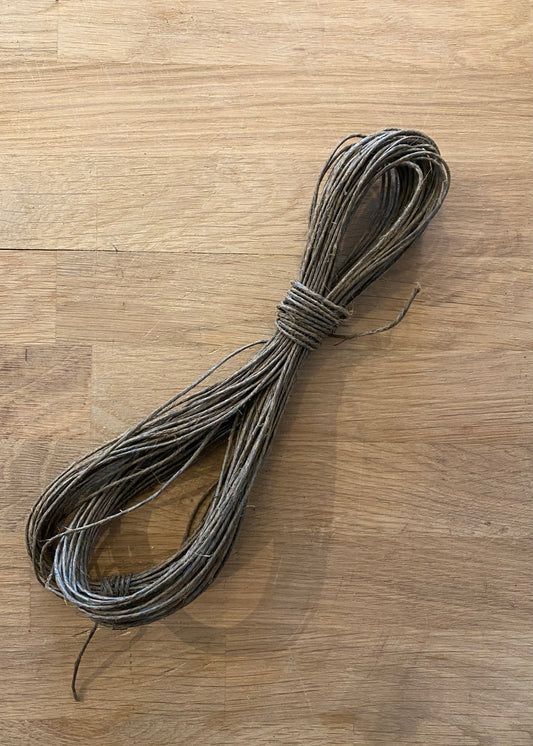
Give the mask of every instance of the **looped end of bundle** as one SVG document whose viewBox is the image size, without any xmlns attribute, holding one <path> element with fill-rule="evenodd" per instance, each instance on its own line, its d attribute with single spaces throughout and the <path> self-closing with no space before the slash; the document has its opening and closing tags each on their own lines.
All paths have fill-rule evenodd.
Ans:
<svg viewBox="0 0 533 746">
<path fill-rule="evenodd" d="M 297 281 L 293 281 L 285 298 L 278 306 L 278 313 L 275 324 L 278 330 L 292 341 L 308 350 L 317 349 L 325 337 L 334 334 L 339 324 L 347 318 L 350 314 L 347 309 L 334 303 L 322 295 L 314 291 Z"/>
</svg>

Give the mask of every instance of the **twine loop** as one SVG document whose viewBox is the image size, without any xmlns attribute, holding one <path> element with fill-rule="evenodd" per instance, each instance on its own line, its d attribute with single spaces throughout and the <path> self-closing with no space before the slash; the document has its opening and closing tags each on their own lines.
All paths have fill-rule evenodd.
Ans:
<svg viewBox="0 0 533 746">
<path fill-rule="evenodd" d="M 298 281 L 293 281 L 285 298 L 278 306 L 278 313 L 275 324 L 279 331 L 294 342 L 304 348 L 310 350 L 317 349 L 325 337 L 334 333 L 340 323 L 346 319 L 350 314 L 348 310 L 302 284 Z"/>
</svg>

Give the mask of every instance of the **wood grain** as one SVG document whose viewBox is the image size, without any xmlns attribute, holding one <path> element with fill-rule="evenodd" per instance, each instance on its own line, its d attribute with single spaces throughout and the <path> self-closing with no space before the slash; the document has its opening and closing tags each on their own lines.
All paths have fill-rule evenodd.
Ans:
<svg viewBox="0 0 533 746">
<path fill-rule="evenodd" d="M 532 742 L 531 609 L 531 227 L 531 10 L 523 0 L 332 2 L 272 0 L 253 2 L 6 0 L 0 6 L 0 250 L 2 302 L 0 309 L 0 483 L 1 693 L 0 744 L 190 745 L 523 746 Z M 339 344 L 327 340 L 302 372 L 265 469 L 257 481 L 234 553 L 214 586 L 185 610 L 149 628 L 123 632 L 99 630 L 79 671 L 83 704 L 72 702 L 68 683 L 88 622 L 35 583 L 24 550 L 24 525 L 30 507 L 49 480 L 76 457 L 127 427 L 237 347 L 271 333 L 276 305 L 298 268 L 314 182 L 326 155 L 341 136 L 391 125 L 420 128 L 436 139 L 452 170 L 452 188 L 440 215 L 395 268 L 361 297 L 346 330 L 365 331 L 394 319 L 417 280 L 423 289 L 403 323 L 390 333 Z M 112 527 L 94 559 L 97 570 L 140 569 L 165 557 L 176 547 L 196 498 L 215 473 L 221 454 L 215 453 L 158 501 Z"/>
</svg>

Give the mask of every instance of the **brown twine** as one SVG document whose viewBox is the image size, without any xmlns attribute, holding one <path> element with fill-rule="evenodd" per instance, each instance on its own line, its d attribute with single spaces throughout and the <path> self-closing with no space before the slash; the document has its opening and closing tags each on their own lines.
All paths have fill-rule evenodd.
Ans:
<svg viewBox="0 0 533 746">
<path fill-rule="evenodd" d="M 320 175 L 311 204 L 307 242 L 298 280 L 293 282 L 284 300 L 279 305 L 273 337 L 243 346 L 213 367 L 203 376 L 130 429 L 73 463 L 47 487 L 29 515 L 26 536 L 27 547 L 38 581 L 91 618 L 95 624 L 76 661 L 71 690 L 77 700 L 76 677 L 81 657 L 98 625 L 123 628 L 153 623 L 190 603 L 213 582 L 229 554 L 243 518 L 250 489 L 269 448 L 300 364 L 329 335 L 340 336 L 342 340 L 388 329 L 400 322 L 418 291 L 418 285 L 398 318 L 387 326 L 357 335 L 334 335 L 339 324 L 349 316 L 348 307 L 361 292 L 388 269 L 423 231 L 440 207 L 449 187 L 449 171 L 435 143 L 421 132 L 388 128 L 369 136 L 351 135 L 341 141 L 330 155 Z M 89 563 L 98 539 L 108 523 L 155 499 L 214 443 L 225 438 L 227 443 L 219 478 L 195 509 L 180 547 L 170 558 L 139 573 L 95 580 L 89 576 Z M 379 186 L 379 201 L 371 222 L 348 253 L 340 248 L 347 228 L 370 190 Z M 263 346 L 247 363 L 219 382 L 196 388 L 224 363 L 237 354 L 258 344 Z M 131 503 L 148 490 L 150 495 Z"/>
</svg>

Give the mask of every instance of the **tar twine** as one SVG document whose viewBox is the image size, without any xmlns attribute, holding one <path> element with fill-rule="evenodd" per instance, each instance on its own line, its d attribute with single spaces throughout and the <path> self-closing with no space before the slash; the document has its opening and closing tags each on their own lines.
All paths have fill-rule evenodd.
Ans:
<svg viewBox="0 0 533 746">
<path fill-rule="evenodd" d="M 360 293 L 390 267 L 423 231 L 440 207 L 449 187 L 449 171 L 435 143 L 421 132 L 387 128 L 369 136 L 352 135 L 339 142 L 321 172 L 311 204 L 307 242 L 298 280 L 293 282 L 284 300 L 279 305 L 273 337 L 242 347 L 132 428 L 72 464 L 48 486 L 30 513 L 26 535 L 27 547 L 38 581 L 94 620 L 92 635 L 99 624 L 122 629 L 154 622 L 191 602 L 213 582 L 229 554 L 245 512 L 249 491 L 266 455 L 294 381 L 296 371 L 310 353 L 349 316 L 349 306 Z M 136 574 L 91 579 L 88 568 L 96 543 L 108 523 L 157 497 L 213 444 L 226 438 L 225 456 L 217 482 L 201 502 L 202 515 L 191 521 L 180 548 L 165 561 Z M 369 191 L 378 187 L 379 197 L 371 223 L 349 250 L 339 251 L 345 232 Z M 219 382 L 201 385 L 222 363 L 247 348 L 263 345 L 242 367 Z M 76 698 L 75 677 L 87 640 L 76 663 L 72 687 Z M 409 305 L 404 310 L 388 328 L 399 322 Z"/>
</svg>

